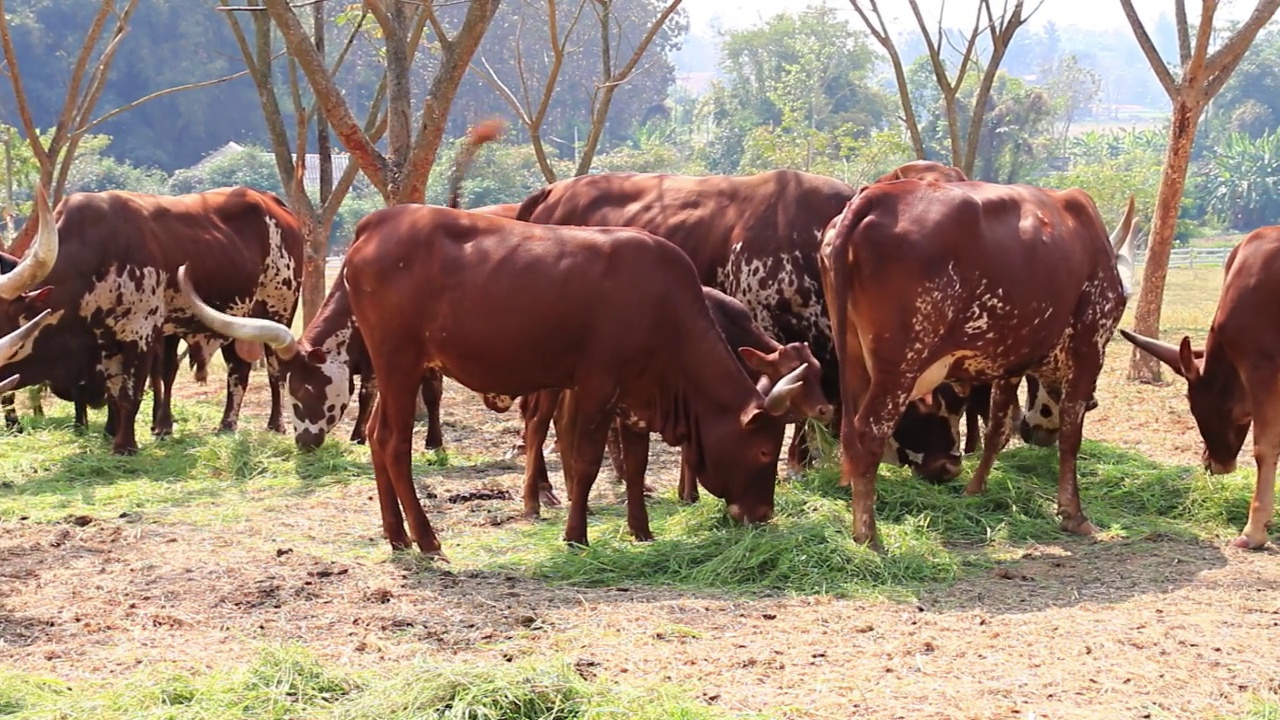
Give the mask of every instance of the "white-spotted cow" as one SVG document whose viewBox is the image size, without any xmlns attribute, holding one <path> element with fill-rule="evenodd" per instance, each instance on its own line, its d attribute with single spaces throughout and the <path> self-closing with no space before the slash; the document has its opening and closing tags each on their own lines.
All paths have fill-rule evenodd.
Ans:
<svg viewBox="0 0 1280 720">
<path fill-rule="evenodd" d="M 847 409 L 841 428 L 842 484 L 852 484 L 855 540 L 876 543 L 874 506 L 876 471 L 891 433 L 908 403 L 929 394 L 942 382 L 992 383 L 991 411 L 981 459 L 965 492 L 982 493 L 995 455 L 1007 443 L 1019 380 L 1028 373 L 1061 389 L 1058 510 L 1064 530 L 1086 534 L 1094 532 L 1079 503 L 1076 468 L 1086 406 L 1095 389 L 1107 345 L 1125 307 L 1128 289 L 1116 256 L 1132 225 L 1133 202 L 1110 241 L 1093 200 L 1084 192 L 976 182 L 944 183 L 903 180 L 866 186 L 829 225 L 821 249 L 822 272 L 840 361 L 842 398 Z"/>
<path fill-rule="evenodd" d="M 57 396 L 95 406 L 108 403 L 108 429 L 115 453 L 130 454 L 137 451 L 134 425 L 141 398 L 167 336 L 186 337 L 197 343 L 211 331 L 195 319 L 173 280 L 178 265 L 197 260 L 202 268 L 193 280 L 207 299 L 230 314 L 291 322 L 296 308 L 301 277 L 302 236 L 297 220 L 277 196 L 240 186 L 178 196 L 161 196 L 119 191 L 71 194 L 50 214 L 42 208 L 39 228 L 32 250 L 18 267 L 0 277 L 0 332 L 7 332 L 48 308 L 59 318 L 36 338 L 27 357 L 9 363 L 1 377 L 20 373 L 23 384 L 48 383 Z M 223 352 L 228 362 L 228 395 L 220 428 L 235 429 L 252 363 L 263 355 L 261 345 L 238 343 Z M 275 355 L 266 355 L 272 393 L 272 413 L 267 427 L 283 432 L 278 371 Z M 157 395 L 156 434 L 164 434 L 172 421 L 167 390 L 176 371 L 176 345 L 173 362 L 167 365 L 164 396 Z"/>
</svg>

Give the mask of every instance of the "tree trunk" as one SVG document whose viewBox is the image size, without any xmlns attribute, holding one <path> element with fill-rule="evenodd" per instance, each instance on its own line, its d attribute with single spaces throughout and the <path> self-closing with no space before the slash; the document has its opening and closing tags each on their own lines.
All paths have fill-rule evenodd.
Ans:
<svg viewBox="0 0 1280 720">
<path fill-rule="evenodd" d="M 1138 305 L 1135 314 L 1134 332 L 1158 339 L 1162 303 L 1169 260 L 1176 228 L 1176 224 L 1189 165 L 1193 142 L 1203 106 L 1183 97 L 1174 99 L 1171 122 L 1170 137 L 1165 157 L 1161 183 L 1157 194 Z M 1129 372 L 1129 380 L 1157 384 L 1161 379 L 1159 360 L 1154 357 L 1133 347 Z"/>
<path fill-rule="evenodd" d="M 309 326 L 325 299 L 326 283 L 325 275 L 328 238 L 331 230 L 332 220 L 316 219 L 305 224 L 306 231 L 303 261 L 303 278 L 301 292 L 301 301 L 303 313 L 303 327 Z"/>
</svg>

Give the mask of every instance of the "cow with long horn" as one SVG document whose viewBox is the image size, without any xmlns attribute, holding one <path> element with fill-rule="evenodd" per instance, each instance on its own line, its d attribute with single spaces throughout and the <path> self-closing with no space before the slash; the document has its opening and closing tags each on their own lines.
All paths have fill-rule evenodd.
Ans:
<svg viewBox="0 0 1280 720">
<path fill-rule="evenodd" d="M 1093 200 L 1078 188 L 1064 191 L 977 182 L 937 183 L 907 179 L 865 187 L 828 226 L 819 256 L 839 359 L 845 414 L 841 432 L 843 456 L 842 483 L 852 485 L 855 539 L 865 544 L 876 541 L 874 506 L 876 470 L 890 434 L 907 403 L 927 395 L 942 381 L 992 384 L 990 417 L 981 458 L 965 493 L 982 493 L 995 456 L 1008 440 L 1019 381 L 1027 374 L 1060 391 L 1058 510 L 1063 530 L 1086 535 L 1096 531 L 1081 509 L 1077 485 L 1076 462 L 1082 438 L 1085 407 L 1094 392 L 1107 345 L 1124 310 L 1128 292 L 1118 251 L 1133 222 L 1133 203 L 1110 240 Z"/>
<path fill-rule="evenodd" d="M 182 303 L 172 276 L 179 264 L 197 259 L 205 269 L 195 281 L 209 301 L 233 314 L 266 317 L 289 323 L 296 309 L 301 272 L 302 235 L 297 220 L 277 196 L 247 188 L 223 188 L 189 195 L 161 196 L 119 191 L 71 194 L 51 213 L 41 191 L 37 199 L 39 230 L 32 249 L 16 268 L 0 276 L 0 331 L 5 331 L 49 308 L 58 316 L 22 359 L 11 362 L 4 372 L 21 374 L 23 384 L 47 383 L 58 397 L 78 400 L 77 407 L 108 404 L 107 433 L 112 436 L 114 453 L 136 453 L 135 417 L 160 348 L 175 360 L 161 367 L 152 432 L 162 436 L 173 429 L 168 390 L 177 371 L 175 336 L 197 340 L 209 334 Z M 223 349 L 228 363 L 228 395 L 220 429 L 235 430 L 251 365 L 262 355 L 260 346 L 236 344 Z M 267 427 L 284 430 L 275 357 L 266 355 L 273 392 L 273 412 Z"/>
<path fill-rule="evenodd" d="M 1253 429 L 1253 452 L 1256 463 L 1255 488 L 1245 527 L 1231 545 L 1255 550 L 1266 546 L 1275 508 L 1275 478 L 1280 449 L 1280 325 L 1275 324 L 1276 308 L 1280 307 L 1280 225 L 1256 229 L 1229 253 L 1224 269 L 1224 283 L 1204 348 L 1196 349 L 1186 335 L 1176 346 L 1121 329 L 1121 334 L 1136 347 L 1160 360 L 1186 380 L 1189 406 L 1204 442 L 1202 457 L 1205 469 L 1213 474 L 1232 473 L 1249 430 Z"/>
</svg>

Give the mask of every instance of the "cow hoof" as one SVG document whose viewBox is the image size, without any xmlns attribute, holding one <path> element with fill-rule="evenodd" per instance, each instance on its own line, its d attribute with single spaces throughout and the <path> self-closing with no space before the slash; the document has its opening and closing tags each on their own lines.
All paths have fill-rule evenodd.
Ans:
<svg viewBox="0 0 1280 720">
<path fill-rule="evenodd" d="M 152 435 L 157 439 L 171 436 L 173 432 L 172 426 L 168 427 L 153 427 L 151 430 Z"/>
<path fill-rule="evenodd" d="M 636 542 L 646 543 L 654 541 L 654 536 L 651 531 L 647 530 L 640 532 L 633 532 L 633 537 Z"/>
<path fill-rule="evenodd" d="M 1262 550 L 1266 545 L 1269 538 L 1264 534 L 1260 540 L 1252 540 L 1246 535 L 1243 534 L 1231 541 L 1230 546 L 1234 548 L 1249 550 Z"/>
<path fill-rule="evenodd" d="M 429 551 L 423 551 L 422 555 L 429 560 L 435 562 L 439 562 L 447 564 L 451 564 L 451 560 L 439 549 Z"/>
<path fill-rule="evenodd" d="M 138 447 L 136 446 L 123 446 L 113 447 L 112 454 L 124 456 L 135 456 L 138 452 Z"/>
<path fill-rule="evenodd" d="M 1074 517 L 1064 517 L 1060 523 L 1060 527 L 1063 531 L 1074 534 L 1084 536 L 1092 536 L 1098 532 L 1098 528 L 1091 523 L 1086 517 L 1081 515 Z"/>
<path fill-rule="evenodd" d="M 647 483 L 645 483 L 643 487 L 643 495 L 646 497 L 653 497 L 657 492 L 655 487 Z"/>
<path fill-rule="evenodd" d="M 680 502 L 687 504 L 695 504 L 699 501 L 699 497 L 697 493 L 691 494 L 682 494 L 679 498 Z"/>
<path fill-rule="evenodd" d="M 287 434 L 288 430 L 282 422 L 276 422 L 272 423 L 268 423 L 267 428 L 268 431 L 280 434 Z"/>
<path fill-rule="evenodd" d="M 221 433 L 232 433 L 236 432 L 237 428 L 237 424 L 233 423 L 223 422 L 219 426 L 216 432 Z"/>
<path fill-rule="evenodd" d="M 586 550 L 589 546 L 588 542 L 585 536 L 579 539 L 575 539 L 567 537 L 564 540 L 568 548 L 572 550 Z"/>
<path fill-rule="evenodd" d="M 562 502 L 552 491 L 546 490 L 542 490 L 539 495 L 541 504 L 550 507 L 558 507 L 562 506 Z"/>
<path fill-rule="evenodd" d="M 16 423 L 10 424 L 6 423 L 6 431 L 12 433 L 16 434 L 20 434 L 24 432 L 24 428 L 20 423 Z"/>
</svg>

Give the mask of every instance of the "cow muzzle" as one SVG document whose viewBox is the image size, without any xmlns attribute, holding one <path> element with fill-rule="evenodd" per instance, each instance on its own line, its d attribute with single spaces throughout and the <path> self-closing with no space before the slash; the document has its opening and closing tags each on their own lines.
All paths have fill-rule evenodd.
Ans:
<svg viewBox="0 0 1280 720">
<path fill-rule="evenodd" d="M 768 522 L 772 517 L 774 511 L 771 507 L 763 505 L 753 505 L 747 506 L 737 503 L 730 503 L 727 507 L 727 511 L 732 519 L 745 525 L 750 525 Z"/>
<path fill-rule="evenodd" d="M 926 457 L 921 463 L 917 471 L 920 476 L 931 483 L 944 483 L 952 481 L 960 475 L 963 467 L 963 456 L 959 453 L 949 453 Z"/>
<path fill-rule="evenodd" d="M 1213 475 L 1222 475 L 1229 474 L 1235 471 L 1237 464 L 1235 457 L 1227 462 L 1219 462 L 1210 457 L 1206 450 L 1202 456 L 1202 462 L 1207 472 Z"/>
<path fill-rule="evenodd" d="M 1035 426 L 1028 422 L 1024 416 L 1019 423 L 1019 434 L 1025 443 L 1042 447 L 1052 447 L 1057 444 L 1059 431 L 1055 429 L 1048 429 L 1043 427 Z"/>
</svg>

